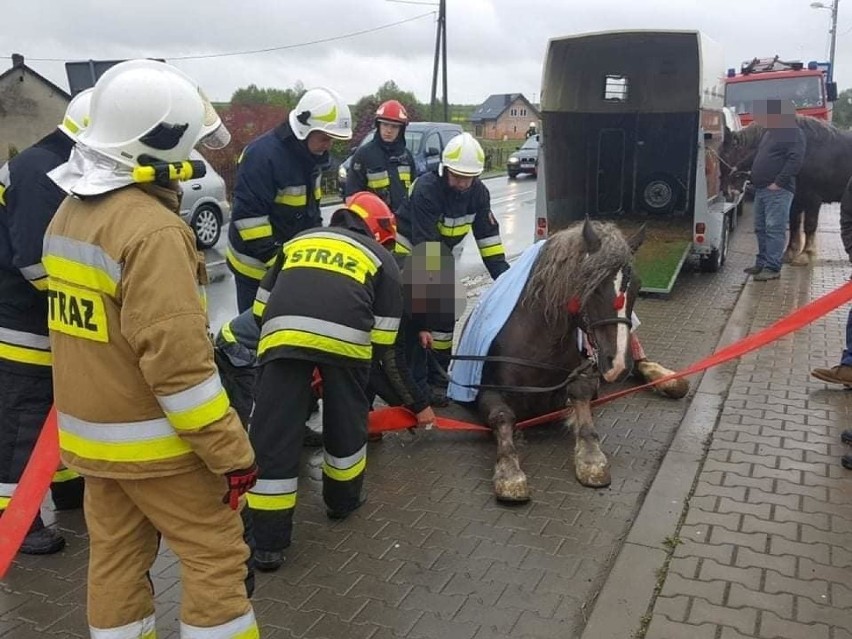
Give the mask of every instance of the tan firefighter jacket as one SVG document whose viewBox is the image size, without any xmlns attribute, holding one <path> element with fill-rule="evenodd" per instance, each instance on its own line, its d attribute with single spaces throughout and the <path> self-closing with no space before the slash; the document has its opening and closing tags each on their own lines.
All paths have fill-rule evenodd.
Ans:
<svg viewBox="0 0 852 639">
<path fill-rule="evenodd" d="M 216 474 L 249 467 L 255 459 L 247 436 L 222 387 L 213 357 L 199 286 L 206 284 L 206 269 L 189 227 L 178 217 L 179 197 L 174 190 L 151 185 L 134 185 L 87 199 L 66 198 L 48 228 L 44 240 L 43 263 L 48 275 L 48 324 L 54 360 L 54 392 L 63 462 L 83 474 L 112 478 L 143 478 L 181 473 L 204 464 Z"/>
</svg>

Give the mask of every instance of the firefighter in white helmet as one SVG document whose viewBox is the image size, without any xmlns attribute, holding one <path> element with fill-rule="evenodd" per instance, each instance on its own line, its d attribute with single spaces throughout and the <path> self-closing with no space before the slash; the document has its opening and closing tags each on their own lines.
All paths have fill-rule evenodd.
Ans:
<svg viewBox="0 0 852 639">
<path fill-rule="evenodd" d="M 290 112 L 287 121 L 249 143 L 241 155 L 233 195 L 232 219 L 228 234 L 227 263 L 235 278 L 238 310 L 242 312 L 251 308 L 260 281 L 282 245 L 299 232 L 322 225 L 320 210 L 322 166 L 328 162 L 330 149 L 334 140 L 350 140 L 352 135 L 350 108 L 337 93 L 327 88 L 309 89 Z"/>
<path fill-rule="evenodd" d="M 238 509 L 245 502 L 240 498 L 256 480 L 254 456 L 245 430 L 229 404 L 215 366 L 200 289 L 206 281 L 206 269 L 189 227 L 180 219 L 178 181 L 203 170 L 203 163 L 188 162 L 191 149 L 203 138 L 219 147 L 228 137 L 218 117 L 195 83 L 169 64 L 138 59 L 113 66 L 98 80 L 91 98 L 91 125 L 83 132 L 69 162 L 50 173 L 53 180 L 69 193 L 46 231 L 43 261 L 48 280 L 50 342 L 54 360 L 54 390 L 63 463 L 86 478 L 85 513 L 89 536 L 88 620 L 92 637 L 153 638 L 155 631 L 154 602 L 148 572 L 157 556 L 161 534 L 181 563 L 183 598 L 180 617 L 181 636 L 248 639 L 260 637 L 251 604 L 247 564 L 250 555 Z"/>
<path fill-rule="evenodd" d="M 78 134 L 86 127 L 92 90 L 88 89 L 77 94 L 68 105 L 62 121 L 56 129 L 0 167 L 0 515 L 4 512 L 12 498 L 53 402 L 51 360 L 47 321 L 47 280 L 41 261 L 43 236 L 48 225 L 66 194 L 50 180 L 47 173 L 68 160 Z M 83 498 L 83 481 L 75 471 L 60 467 L 54 475 L 51 490 L 55 509 L 62 510 L 81 508 Z M 62 550 L 66 541 L 59 532 L 45 525 L 38 514 L 19 549 L 26 554 L 51 554 Z"/>
<path fill-rule="evenodd" d="M 396 247 L 397 253 L 408 254 L 413 247 L 425 242 L 442 242 L 458 259 L 465 238 L 469 232 L 473 233 L 483 262 L 494 280 L 509 268 L 499 230 L 499 225 L 491 210 L 489 190 L 479 178 L 484 169 L 484 151 L 476 139 L 468 132 L 453 137 L 447 144 L 442 155 L 442 161 L 437 170 L 418 177 L 413 184 L 409 199 L 397 212 L 398 231 Z M 412 344 L 409 362 L 423 362 L 416 349 L 430 347 L 439 365 L 447 368 L 453 344 L 454 315 L 448 312 L 446 320 L 430 326 L 432 339 L 419 344 Z M 434 405 L 444 404 L 447 381 L 436 371 L 429 375 Z M 416 382 L 425 387 L 427 374 L 423 365 L 413 366 Z M 417 331 L 410 330 L 405 333 L 417 335 Z M 454 308 L 451 300 L 446 308 Z"/>
</svg>

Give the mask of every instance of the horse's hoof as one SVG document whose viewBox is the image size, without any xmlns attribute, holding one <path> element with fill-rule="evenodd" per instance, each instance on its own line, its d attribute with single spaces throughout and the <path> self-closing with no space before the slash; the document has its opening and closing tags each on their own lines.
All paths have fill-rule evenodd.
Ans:
<svg viewBox="0 0 852 639">
<path fill-rule="evenodd" d="M 578 481 L 583 485 L 588 487 L 599 488 L 609 486 L 611 482 L 611 475 L 608 461 L 585 463 L 576 460 L 576 465 L 575 474 Z"/>
<path fill-rule="evenodd" d="M 494 485 L 495 498 L 500 502 L 519 503 L 530 501 L 530 493 L 526 476 L 522 475 L 511 478 L 494 479 Z"/>
<path fill-rule="evenodd" d="M 808 266 L 810 262 L 810 256 L 806 253 L 801 253 L 793 259 L 790 263 L 794 266 Z"/>
<path fill-rule="evenodd" d="M 511 502 L 523 502 L 531 499 L 526 474 L 519 468 L 517 458 L 509 457 L 500 458 L 495 467 L 493 479 L 493 485 L 496 498 L 500 501 Z"/>
<path fill-rule="evenodd" d="M 689 381 L 684 378 L 680 378 L 659 384 L 653 388 L 663 396 L 674 399 L 680 399 L 686 396 L 690 389 Z"/>
</svg>

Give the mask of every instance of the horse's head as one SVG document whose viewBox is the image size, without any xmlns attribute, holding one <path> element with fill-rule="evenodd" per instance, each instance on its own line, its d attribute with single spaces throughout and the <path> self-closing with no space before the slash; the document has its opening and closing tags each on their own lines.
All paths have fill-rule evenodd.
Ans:
<svg viewBox="0 0 852 639">
<path fill-rule="evenodd" d="M 756 155 L 760 140 L 764 130 L 761 126 L 753 123 L 740 131 L 731 131 L 726 127 L 724 140 L 719 150 L 721 189 L 731 201 L 744 191 L 744 185 L 750 176 L 751 166 Z"/>
<path fill-rule="evenodd" d="M 577 306 L 578 300 L 570 300 L 568 305 L 574 304 L 575 308 L 569 308 L 569 313 L 573 311 L 578 316 L 580 325 L 593 343 L 597 357 L 598 367 L 604 379 L 608 382 L 620 381 L 631 372 L 633 365 L 630 337 L 633 308 L 640 286 L 639 280 L 632 268 L 632 260 L 621 259 L 615 262 L 601 261 L 602 266 L 606 264 L 606 273 L 600 278 L 595 279 L 599 282 L 586 296 L 581 305 Z M 597 253 L 603 249 L 601 239 L 588 219 L 583 226 L 582 235 L 589 260 L 594 260 Z M 644 240 L 644 226 L 626 241 L 630 251 L 629 258 L 636 252 Z"/>
</svg>

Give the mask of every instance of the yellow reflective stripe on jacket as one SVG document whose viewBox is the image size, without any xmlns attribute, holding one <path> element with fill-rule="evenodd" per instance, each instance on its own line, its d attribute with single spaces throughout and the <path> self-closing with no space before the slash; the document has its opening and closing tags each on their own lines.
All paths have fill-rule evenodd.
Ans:
<svg viewBox="0 0 852 639">
<path fill-rule="evenodd" d="M 252 314 L 258 319 L 262 319 L 263 315 L 271 293 L 264 289 L 259 287 L 252 305 Z"/>
<path fill-rule="evenodd" d="M 162 460 L 181 456 L 192 452 L 190 445 L 181 439 L 176 433 L 170 422 L 164 418 L 138 422 L 120 423 L 108 423 L 90 422 L 59 412 L 58 419 L 60 448 L 80 457 L 92 460 L 112 462 L 140 462 Z"/>
<path fill-rule="evenodd" d="M 50 342 L 49 337 L 0 327 L 0 359 L 27 364 L 45 366 L 52 366 L 52 355 L 50 351 Z"/>
<path fill-rule="evenodd" d="M 366 176 L 367 180 L 367 189 L 378 189 L 390 187 L 390 178 L 387 171 L 378 171 L 376 172 L 367 172 Z"/>
<path fill-rule="evenodd" d="M 259 639 L 260 635 L 253 610 L 248 612 L 235 619 L 216 626 L 200 627 L 190 625 L 183 622 L 180 623 L 180 639 Z"/>
<path fill-rule="evenodd" d="M 2 184 L 0 184 L 0 205 L 5 206 L 6 204 L 5 197 L 6 187 Z"/>
<path fill-rule="evenodd" d="M 341 458 L 332 456 L 328 452 L 324 452 L 323 473 L 330 478 L 337 481 L 350 481 L 356 478 L 365 470 L 366 464 L 366 456 L 367 448 L 366 445 L 352 455 Z"/>
<path fill-rule="evenodd" d="M 396 237 L 394 248 L 394 253 L 402 255 L 406 255 L 410 254 L 412 250 L 412 246 L 410 240 L 404 236 L 397 232 Z"/>
<path fill-rule="evenodd" d="M 296 268 L 316 268 L 351 277 L 363 285 L 368 275 L 375 275 L 382 262 L 370 250 L 347 237 L 331 233 L 315 232 L 286 244 L 283 248 L 286 258 L 281 270 Z"/>
<path fill-rule="evenodd" d="M 229 244 L 226 249 L 226 258 L 228 262 L 237 272 L 251 279 L 258 280 L 262 280 L 267 270 L 267 264 L 256 259 L 245 255 L 238 252 Z"/>
<path fill-rule="evenodd" d="M 406 188 L 407 188 L 410 183 L 411 179 L 411 173 L 410 168 L 406 165 L 402 165 L 397 167 L 397 172 L 400 180 Z"/>
<path fill-rule="evenodd" d="M 121 279 L 121 266 L 106 253 L 101 247 L 74 239 L 56 235 L 45 236 L 42 262 L 49 277 L 55 279 L 101 292 L 114 298 Z"/>
<path fill-rule="evenodd" d="M 475 220 L 475 214 L 468 215 L 455 218 L 450 218 L 446 217 L 437 223 L 437 227 L 441 235 L 447 237 L 457 237 L 466 235 L 471 230 L 473 221 Z"/>
<path fill-rule="evenodd" d="M 433 340 L 433 348 L 437 350 L 446 350 L 452 348 L 453 342 L 454 334 L 450 332 L 431 331 L 431 335 Z"/>
<path fill-rule="evenodd" d="M 17 485 L 16 483 L 0 483 L 0 510 L 4 510 L 8 507 Z"/>
<path fill-rule="evenodd" d="M 67 468 L 63 468 L 56 471 L 53 476 L 52 483 L 62 483 L 74 480 L 79 478 L 81 476 L 76 472 Z"/>
<path fill-rule="evenodd" d="M 394 345 L 400 324 L 400 318 L 375 316 L 374 326 L 371 332 L 371 342 L 378 345 Z"/>
<path fill-rule="evenodd" d="M 370 360 L 372 356 L 372 349 L 369 332 L 349 327 L 341 324 L 304 316 L 279 316 L 271 319 L 263 323 L 258 349 L 258 356 L 273 348 L 281 346 L 302 347 L 355 359 Z"/>
<path fill-rule="evenodd" d="M 478 240 L 477 239 L 477 244 L 481 257 L 485 258 L 506 254 L 500 237 L 499 235 Z"/>
<path fill-rule="evenodd" d="M 307 193 L 305 185 L 301 186 L 296 186 L 286 187 L 278 191 L 274 201 L 275 203 L 290 206 L 306 206 L 307 202 Z"/>
<path fill-rule="evenodd" d="M 227 394 L 222 386 L 217 370 L 210 377 L 198 384 L 180 392 L 166 396 L 156 395 L 157 399 L 171 424 L 178 430 L 198 430 L 220 419 L 227 414 L 230 404 Z"/>
<path fill-rule="evenodd" d="M 254 217 L 237 220 L 233 222 L 242 240 L 249 241 L 273 236 L 273 232 L 269 216 Z"/>
<path fill-rule="evenodd" d="M 47 273 L 43 265 L 40 261 L 39 263 L 20 268 L 20 272 L 29 283 L 38 290 L 42 291 L 47 290 Z"/>
<path fill-rule="evenodd" d="M 278 480 L 259 479 L 255 486 L 251 488 L 247 495 L 248 505 L 252 508 L 259 510 L 284 510 L 294 508 L 296 504 L 297 478 L 290 478 Z"/>
<path fill-rule="evenodd" d="M 223 338 L 227 343 L 236 344 L 237 342 L 230 325 L 230 320 L 222 326 L 221 330 L 221 334 Z"/>
</svg>

